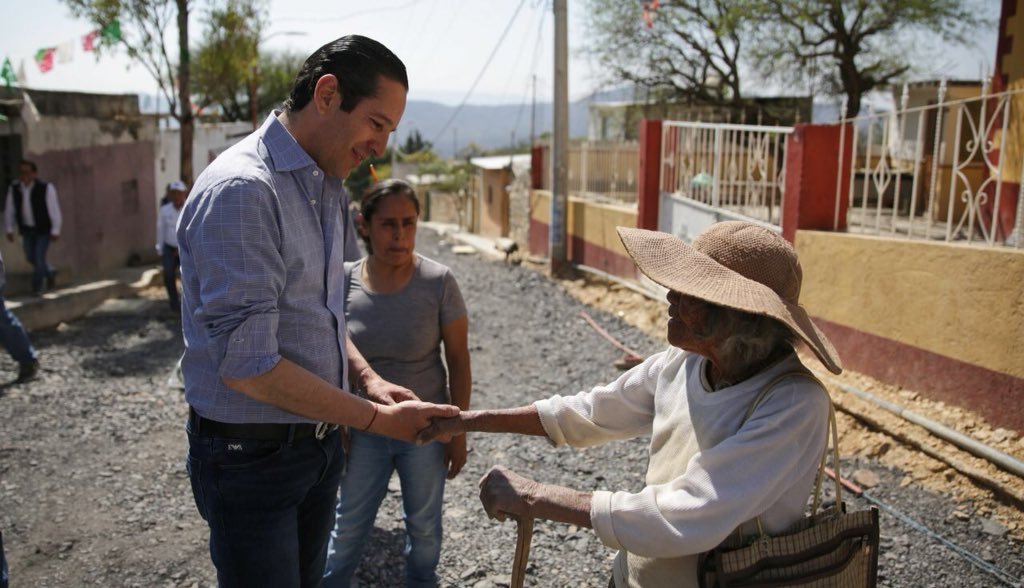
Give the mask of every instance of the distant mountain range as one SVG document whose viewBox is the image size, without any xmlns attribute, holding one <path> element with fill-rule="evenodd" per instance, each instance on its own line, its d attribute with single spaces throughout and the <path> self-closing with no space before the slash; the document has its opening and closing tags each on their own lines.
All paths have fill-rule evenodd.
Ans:
<svg viewBox="0 0 1024 588">
<path fill-rule="evenodd" d="M 433 143 L 435 152 L 446 159 L 473 142 L 483 150 L 495 149 L 528 142 L 530 137 L 531 104 L 481 105 L 468 104 L 459 109 L 454 106 L 434 102 L 413 100 L 408 102 L 397 132 L 398 139 L 401 144 L 412 131 L 418 130 L 422 138 Z M 587 116 L 587 106 L 594 98 L 587 98 L 569 104 L 570 118 L 569 131 L 571 139 L 586 136 Z M 534 136 L 552 131 L 553 108 L 551 103 L 537 103 L 534 112 Z M 142 94 L 139 98 L 142 112 L 152 113 L 158 110 L 166 112 L 166 104 L 161 97 Z M 168 122 L 172 126 L 176 126 L 173 120 Z"/>
<path fill-rule="evenodd" d="M 529 142 L 531 129 L 531 104 L 477 105 L 467 104 L 460 108 L 436 102 L 411 100 L 399 125 L 397 135 L 400 144 L 405 142 L 407 135 L 418 130 L 423 139 L 432 143 L 436 153 L 447 158 L 472 143 L 486 151 Z M 595 102 L 626 101 L 634 99 L 635 92 L 624 88 L 597 93 L 569 103 L 569 133 L 571 139 L 584 138 L 587 133 L 588 105 Z M 534 138 L 552 131 L 553 107 L 550 102 L 536 103 L 532 111 Z M 834 122 L 838 116 L 838 103 L 822 101 L 814 103 L 813 122 Z M 154 112 L 161 101 L 156 96 L 140 95 L 140 108 L 145 112 Z"/>
<path fill-rule="evenodd" d="M 465 105 L 461 109 L 440 103 L 414 100 L 408 102 L 397 134 L 400 145 L 412 131 L 418 131 L 423 139 L 432 143 L 435 152 L 443 157 L 447 157 L 473 143 L 485 150 L 507 147 L 528 142 L 530 138 L 531 120 L 531 105 Z M 587 105 L 590 100 L 569 103 L 569 133 L 572 138 L 585 136 L 587 131 Z M 535 137 L 552 132 L 553 108 L 552 103 L 538 103 L 533 110 L 534 127 L 533 132 Z"/>
</svg>

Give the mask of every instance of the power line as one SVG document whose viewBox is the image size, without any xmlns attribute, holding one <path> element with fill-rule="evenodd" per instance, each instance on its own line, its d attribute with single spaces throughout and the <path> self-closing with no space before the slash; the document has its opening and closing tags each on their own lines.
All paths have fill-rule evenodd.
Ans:
<svg viewBox="0 0 1024 588">
<path fill-rule="evenodd" d="M 494 48 L 465 96 L 452 115 L 437 134 L 432 142 L 437 145 L 437 142 L 453 122 L 472 94 L 483 75 L 487 70 L 490 64 L 507 35 L 526 0 L 521 0 L 515 11 L 498 40 Z"/>
<path fill-rule="evenodd" d="M 521 57 L 525 54 L 530 38 L 529 34 L 524 35 L 519 50 L 514 53 L 514 60 L 508 69 L 510 75 L 506 78 L 506 82 L 502 88 L 501 94 L 506 96 L 509 86 L 512 84 L 515 77 L 512 73 L 516 71 L 519 65 Z M 539 17 L 542 21 L 546 12 L 546 11 L 541 10 L 539 13 Z"/>
<path fill-rule="evenodd" d="M 527 80 L 526 88 L 518 111 L 513 129 L 517 129 L 523 111 L 527 100 L 532 90 L 535 92 L 536 79 L 536 74 L 541 51 L 543 31 L 548 10 L 542 10 L 535 43 L 534 52 L 532 59 L 530 71 L 531 75 Z M 533 138 L 531 132 L 531 142 Z"/>
<path fill-rule="evenodd" d="M 405 4 L 398 6 L 372 8 L 354 12 L 346 15 L 334 17 L 290 17 L 276 18 L 274 22 L 323 22 L 340 21 L 362 16 L 384 12 L 399 10 L 403 10 L 415 5 L 423 0 L 411 0 Z"/>
<path fill-rule="evenodd" d="M 410 70 L 415 69 L 413 66 L 419 65 L 425 59 L 430 59 L 436 52 L 439 44 L 443 41 L 449 40 L 449 32 L 456 20 L 456 16 L 462 12 L 462 3 L 466 0 L 460 0 L 457 4 L 453 4 L 449 1 L 446 1 L 445 6 L 454 9 L 449 17 L 443 19 L 444 25 L 444 29 L 432 28 L 433 37 L 434 37 L 428 48 L 420 51 L 413 52 L 410 57 Z"/>
<path fill-rule="evenodd" d="M 407 20 L 405 30 L 402 37 L 403 41 L 402 47 L 403 53 L 410 56 L 423 54 L 420 50 L 426 40 L 423 35 L 414 35 L 410 34 L 410 29 L 414 22 L 419 19 L 411 18 Z M 423 20 L 418 22 L 418 27 L 421 31 L 425 31 L 437 28 L 430 26 L 433 18 L 439 11 L 437 6 L 438 0 L 434 0 L 427 10 L 427 15 Z"/>
</svg>

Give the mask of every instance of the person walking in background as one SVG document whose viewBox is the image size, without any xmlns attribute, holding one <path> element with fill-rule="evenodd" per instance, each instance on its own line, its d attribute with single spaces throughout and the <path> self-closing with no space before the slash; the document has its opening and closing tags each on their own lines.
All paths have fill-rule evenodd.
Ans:
<svg viewBox="0 0 1024 588">
<path fill-rule="evenodd" d="M 371 367 L 385 379 L 415 390 L 423 401 L 456 404 L 462 411 L 469 408 L 472 381 L 468 345 L 468 315 L 459 287 L 449 268 L 414 252 L 420 204 L 412 187 L 402 180 L 388 180 L 375 184 L 362 199 L 359 233 L 369 255 L 344 267 L 347 281 L 345 312 L 351 338 Z M 407 587 L 437 587 L 436 567 L 440 558 L 442 537 L 442 503 L 446 477 L 451 480 L 462 470 L 467 458 L 466 435 L 459 435 L 447 443 L 435 441 L 422 445 L 383 437 L 374 433 L 352 430 L 350 441 L 324 579 L 324 588 L 348 588 L 394 471 L 399 473 L 406 531 L 405 552 Z"/>
<path fill-rule="evenodd" d="M 188 192 L 188 187 L 184 182 L 178 180 L 168 183 L 166 201 L 159 209 L 157 223 L 157 241 L 156 246 L 157 252 L 161 255 L 163 278 L 169 301 L 169 305 L 173 313 L 180 313 L 181 309 L 179 295 L 177 287 L 177 279 L 180 263 L 176 230 L 177 223 Z"/>
<path fill-rule="evenodd" d="M 339 424 L 410 441 L 433 417 L 456 416 L 459 408 L 421 402 L 412 391 L 383 379 L 366 361 L 349 338 L 344 311 L 345 208 L 349 200 L 341 182 L 362 159 L 381 154 L 405 110 L 408 79 L 404 63 L 381 43 L 353 34 L 325 44 L 304 61 L 281 112 L 273 112 L 259 129 L 220 155 L 200 174 L 181 212 L 177 233 L 182 275 L 182 322 L 185 344 L 182 367 L 189 413 L 187 466 L 197 509 L 210 527 L 210 551 L 220 587 L 311 587 L 321 585 L 343 463 Z M 365 398 L 348 392 L 353 386 L 366 390 Z"/>
<path fill-rule="evenodd" d="M 32 288 L 33 295 L 40 296 L 45 282 L 46 289 L 53 289 L 55 285 L 56 271 L 47 263 L 47 254 L 50 243 L 59 240 L 62 223 L 62 217 L 56 189 L 52 183 L 37 179 L 37 166 L 33 161 L 23 160 L 19 163 L 19 179 L 11 184 L 6 197 L 5 218 L 5 225 L 8 241 L 13 242 L 15 225 L 19 229 L 26 258 L 33 267 Z"/>
<path fill-rule="evenodd" d="M 16 382 L 25 382 L 34 378 L 37 374 L 39 369 L 38 354 L 32 345 L 24 328 L 16 316 L 7 308 L 3 293 L 5 284 L 5 270 L 2 255 L 0 255 L 0 340 L 10 356 L 20 365 Z"/>
</svg>

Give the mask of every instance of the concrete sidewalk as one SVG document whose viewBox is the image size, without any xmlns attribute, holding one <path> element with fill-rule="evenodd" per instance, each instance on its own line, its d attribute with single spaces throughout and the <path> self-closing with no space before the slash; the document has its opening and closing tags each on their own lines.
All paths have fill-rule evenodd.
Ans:
<svg viewBox="0 0 1024 588">
<path fill-rule="evenodd" d="M 44 293 L 41 297 L 19 296 L 6 299 L 6 305 L 19 319 L 25 328 L 31 331 L 55 327 L 61 323 L 79 318 L 102 305 L 106 300 L 131 297 L 140 289 L 162 285 L 161 270 L 159 266 L 128 267 L 115 270 L 108 278 L 74 284 Z M 420 222 L 422 227 L 432 230 L 461 244 L 470 246 L 482 255 L 496 259 L 505 259 L 505 253 L 495 247 L 495 240 L 461 231 L 457 225 L 427 222 Z"/>
<path fill-rule="evenodd" d="M 496 248 L 494 240 L 486 237 L 462 231 L 458 225 L 425 221 L 419 221 L 419 226 L 434 231 L 443 237 L 452 239 L 464 245 L 470 246 L 483 255 L 496 259 L 505 259 L 505 253 Z"/>
<path fill-rule="evenodd" d="M 55 327 L 61 323 L 80 318 L 109 299 L 133 296 L 137 290 L 162 284 L 160 267 L 148 266 L 121 268 L 113 272 L 109 278 L 77 284 L 47 292 L 39 297 L 17 297 L 6 299 L 7 308 L 13 311 L 26 329 L 35 330 Z"/>
</svg>

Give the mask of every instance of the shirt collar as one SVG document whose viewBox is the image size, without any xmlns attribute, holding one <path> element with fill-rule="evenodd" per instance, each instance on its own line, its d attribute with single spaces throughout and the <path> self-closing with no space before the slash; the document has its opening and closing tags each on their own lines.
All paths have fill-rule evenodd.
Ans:
<svg viewBox="0 0 1024 588">
<path fill-rule="evenodd" d="M 261 133 L 277 172 L 287 172 L 306 168 L 312 166 L 316 166 L 315 162 L 310 156 L 297 142 L 277 117 L 280 111 L 273 111 L 264 123 L 261 129 Z"/>
</svg>

